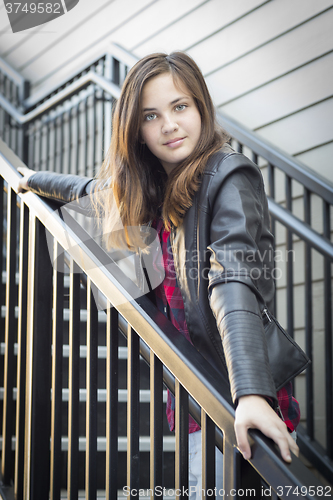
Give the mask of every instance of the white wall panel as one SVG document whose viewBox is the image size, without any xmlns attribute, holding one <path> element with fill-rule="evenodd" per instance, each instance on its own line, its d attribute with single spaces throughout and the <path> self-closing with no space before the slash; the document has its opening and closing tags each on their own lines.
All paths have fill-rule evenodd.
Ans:
<svg viewBox="0 0 333 500">
<path fill-rule="evenodd" d="M 73 63 L 76 64 L 76 60 L 79 54 L 86 58 L 86 46 L 91 48 L 96 44 L 100 42 L 106 45 L 107 37 L 116 29 L 139 11 L 151 3 L 151 0 L 120 0 L 111 2 L 101 11 L 99 15 L 89 15 L 89 8 L 83 9 L 86 17 L 79 26 L 73 26 L 73 19 L 67 19 L 72 12 L 75 21 L 75 9 L 74 9 L 54 22 L 57 23 L 62 19 L 62 28 L 64 32 L 62 36 L 57 33 L 57 42 L 41 46 L 41 40 L 37 35 L 26 42 L 25 50 L 15 51 L 10 58 L 15 60 L 15 67 L 19 67 L 22 74 L 34 84 L 40 84 L 50 76 L 57 74 L 58 69 L 67 65 L 67 72 L 71 71 Z M 49 40 L 48 36 L 45 40 Z M 82 0 L 86 2 L 89 0 Z M 30 63 L 27 65 L 29 59 Z"/>
<path fill-rule="evenodd" d="M 43 50 L 55 44 L 68 33 L 72 33 L 76 31 L 81 32 L 81 43 L 85 46 L 89 45 L 84 38 L 84 34 L 87 29 L 86 26 L 90 19 L 101 18 L 101 25 L 103 25 L 103 18 L 108 16 L 108 10 L 112 4 L 116 4 L 116 0 L 94 0 L 93 8 L 90 0 L 80 0 L 77 6 L 72 10 L 49 23 L 17 33 L 13 34 L 9 28 L 9 32 L 12 35 L 0 37 L 0 57 L 7 57 L 11 55 L 12 62 L 13 52 L 17 52 L 25 54 L 26 60 L 36 56 Z M 5 12 L 2 20 L 9 26 L 8 18 Z M 140 0 L 137 2 L 139 7 L 143 0 Z"/>
<path fill-rule="evenodd" d="M 206 80 L 212 94 L 215 104 L 219 106 L 254 88 L 280 76 L 298 66 L 331 50 L 333 46 L 333 9 L 320 16 L 266 45 L 218 71 L 208 76 Z"/>
<path fill-rule="evenodd" d="M 238 0 L 235 2 L 227 2 L 223 0 L 210 0 L 164 30 L 160 30 L 155 36 L 147 40 L 134 45 L 133 49 L 138 56 L 142 57 L 147 54 L 157 51 L 164 51 L 169 53 L 175 50 L 188 50 L 192 45 L 200 43 L 200 41 L 226 26 L 252 10 L 266 2 L 266 0 Z"/>
<path fill-rule="evenodd" d="M 261 136 L 277 145 L 291 155 L 305 151 L 314 147 L 319 144 L 331 141 L 333 133 L 332 119 L 333 115 L 333 98 L 329 100 L 307 109 L 269 126 L 259 130 L 258 132 Z M 329 173 L 329 180 L 333 183 L 333 167 Z"/>
<path fill-rule="evenodd" d="M 331 143 L 316 147 L 316 148 L 301 154 L 297 156 L 297 158 L 315 171 L 319 173 L 323 176 L 332 181 L 333 175 L 333 140 Z"/>
<path fill-rule="evenodd" d="M 254 129 L 279 119 L 326 98 L 332 96 L 333 90 L 333 53 L 331 53 L 264 86 L 219 108 L 222 111 L 233 117 L 248 127 Z"/>
<path fill-rule="evenodd" d="M 236 23 L 230 26 L 191 49 L 189 52 L 200 65 L 205 74 L 212 71 L 225 64 L 241 56 L 251 50 L 255 49 L 260 45 L 266 43 L 273 38 L 290 29 L 326 8 L 332 5 L 331 0 L 310 1 L 298 0 L 275 0 L 265 4 L 259 9 L 241 19 Z"/>
</svg>

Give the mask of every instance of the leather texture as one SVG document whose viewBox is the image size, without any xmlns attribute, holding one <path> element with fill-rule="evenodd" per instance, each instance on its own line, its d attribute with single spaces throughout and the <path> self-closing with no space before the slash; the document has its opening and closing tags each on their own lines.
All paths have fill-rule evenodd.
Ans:
<svg viewBox="0 0 333 500">
<path fill-rule="evenodd" d="M 273 237 L 269 230 L 270 222 L 262 175 L 259 168 L 242 154 L 235 152 L 226 144 L 220 151 L 211 157 L 202 176 L 200 189 L 194 196 L 192 205 L 188 210 L 181 226 L 171 230 L 171 241 L 177 278 L 184 302 L 185 315 L 192 342 L 199 352 L 223 375 L 228 373 L 232 398 L 235 403 L 242 395 L 257 394 L 269 397 L 276 401 L 276 391 L 268 360 L 268 354 L 261 312 L 265 304 L 271 309 L 274 292 L 272 270 L 274 266 Z M 95 182 L 88 178 L 40 172 L 29 178 L 29 186 L 36 193 L 69 203 L 91 192 Z"/>
</svg>

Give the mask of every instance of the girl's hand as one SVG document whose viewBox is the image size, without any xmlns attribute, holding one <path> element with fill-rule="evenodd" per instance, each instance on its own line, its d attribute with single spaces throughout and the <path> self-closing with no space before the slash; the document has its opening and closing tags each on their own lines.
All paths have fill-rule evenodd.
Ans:
<svg viewBox="0 0 333 500">
<path fill-rule="evenodd" d="M 265 399 L 266 398 L 256 395 L 248 395 L 240 398 L 235 415 L 235 430 L 238 447 L 246 460 L 251 459 L 251 450 L 247 434 L 248 429 L 253 428 L 258 429 L 264 434 L 275 442 L 279 447 L 282 458 L 287 462 L 291 462 L 291 450 L 297 457 L 299 452 L 299 448 L 289 433 L 287 427 Z"/>
<path fill-rule="evenodd" d="M 28 181 L 29 177 L 33 175 L 35 172 L 32 170 L 26 167 L 21 167 L 17 169 L 23 176 L 19 181 L 18 186 L 18 192 L 20 193 L 26 191 L 24 190 L 29 190 Z"/>
</svg>

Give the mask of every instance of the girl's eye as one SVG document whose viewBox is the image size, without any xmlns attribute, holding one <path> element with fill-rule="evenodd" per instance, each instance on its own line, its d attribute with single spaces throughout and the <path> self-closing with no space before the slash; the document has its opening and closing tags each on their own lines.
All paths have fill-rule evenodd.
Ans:
<svg viewBox="0 0 333 500">
<path fill-rule="evenodd" d="M 152 113 L 147 115 L 146 114 L 145 119 L 146 121 L 150 121 L 154 119 L 155 119 L 156 115 L 155 113 Z"/>
<path fill-rule="evenodd" d="M 177 105 L 176 108 L 177 111 L 183 111 L 187 106 L 183 104 L 181 105 Z"/>
</svg>

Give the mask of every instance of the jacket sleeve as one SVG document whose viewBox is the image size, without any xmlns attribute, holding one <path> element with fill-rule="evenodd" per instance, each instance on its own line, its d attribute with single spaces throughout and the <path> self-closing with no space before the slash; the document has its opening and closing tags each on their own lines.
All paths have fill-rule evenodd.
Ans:
<svg viewBox="0 0 333 500">
<path fill-rule="evenodd" d="M 31 191 L 32 191 L 39 195 L 64 203 L 69 203 L 75 201 L 91 192 L 93 188 L 95 181 L 91 178 L 74 175 L 68 175 L 42 171 L 34 173 L 28 180 L 28 185 Z"/>
<path fill-rule="evenodd" d="M 269 270 L 263 270 L 262 248 L 270 248 L 272 236 L 268 230 L 269 220 L 267 202 L 260 170 L 242 155 L 232 155 L 228 162 L 238 161 L 239 168 L 233 169 L 229 176 L 221 175 L 221 181 L 209 195 L 212 218 L 210 230 L 210 245 L 209 298 L 211 308 L 216 319 L 222 342 L 227 366 L 233 400 L 237 401 L 239 397 L 250 394 L 256 394 L 276 399 L 276 391 L 269 365 L 266 342 L 261 313 L 264 304 L 260 290 L 260 286 L 274 287 Z M 269 282 L 265 283 L 263 271 L 268 272 L 267 278 Z M 240 158 L 244 158 L 244 164 L 239 162 Z"/>
</svg>

